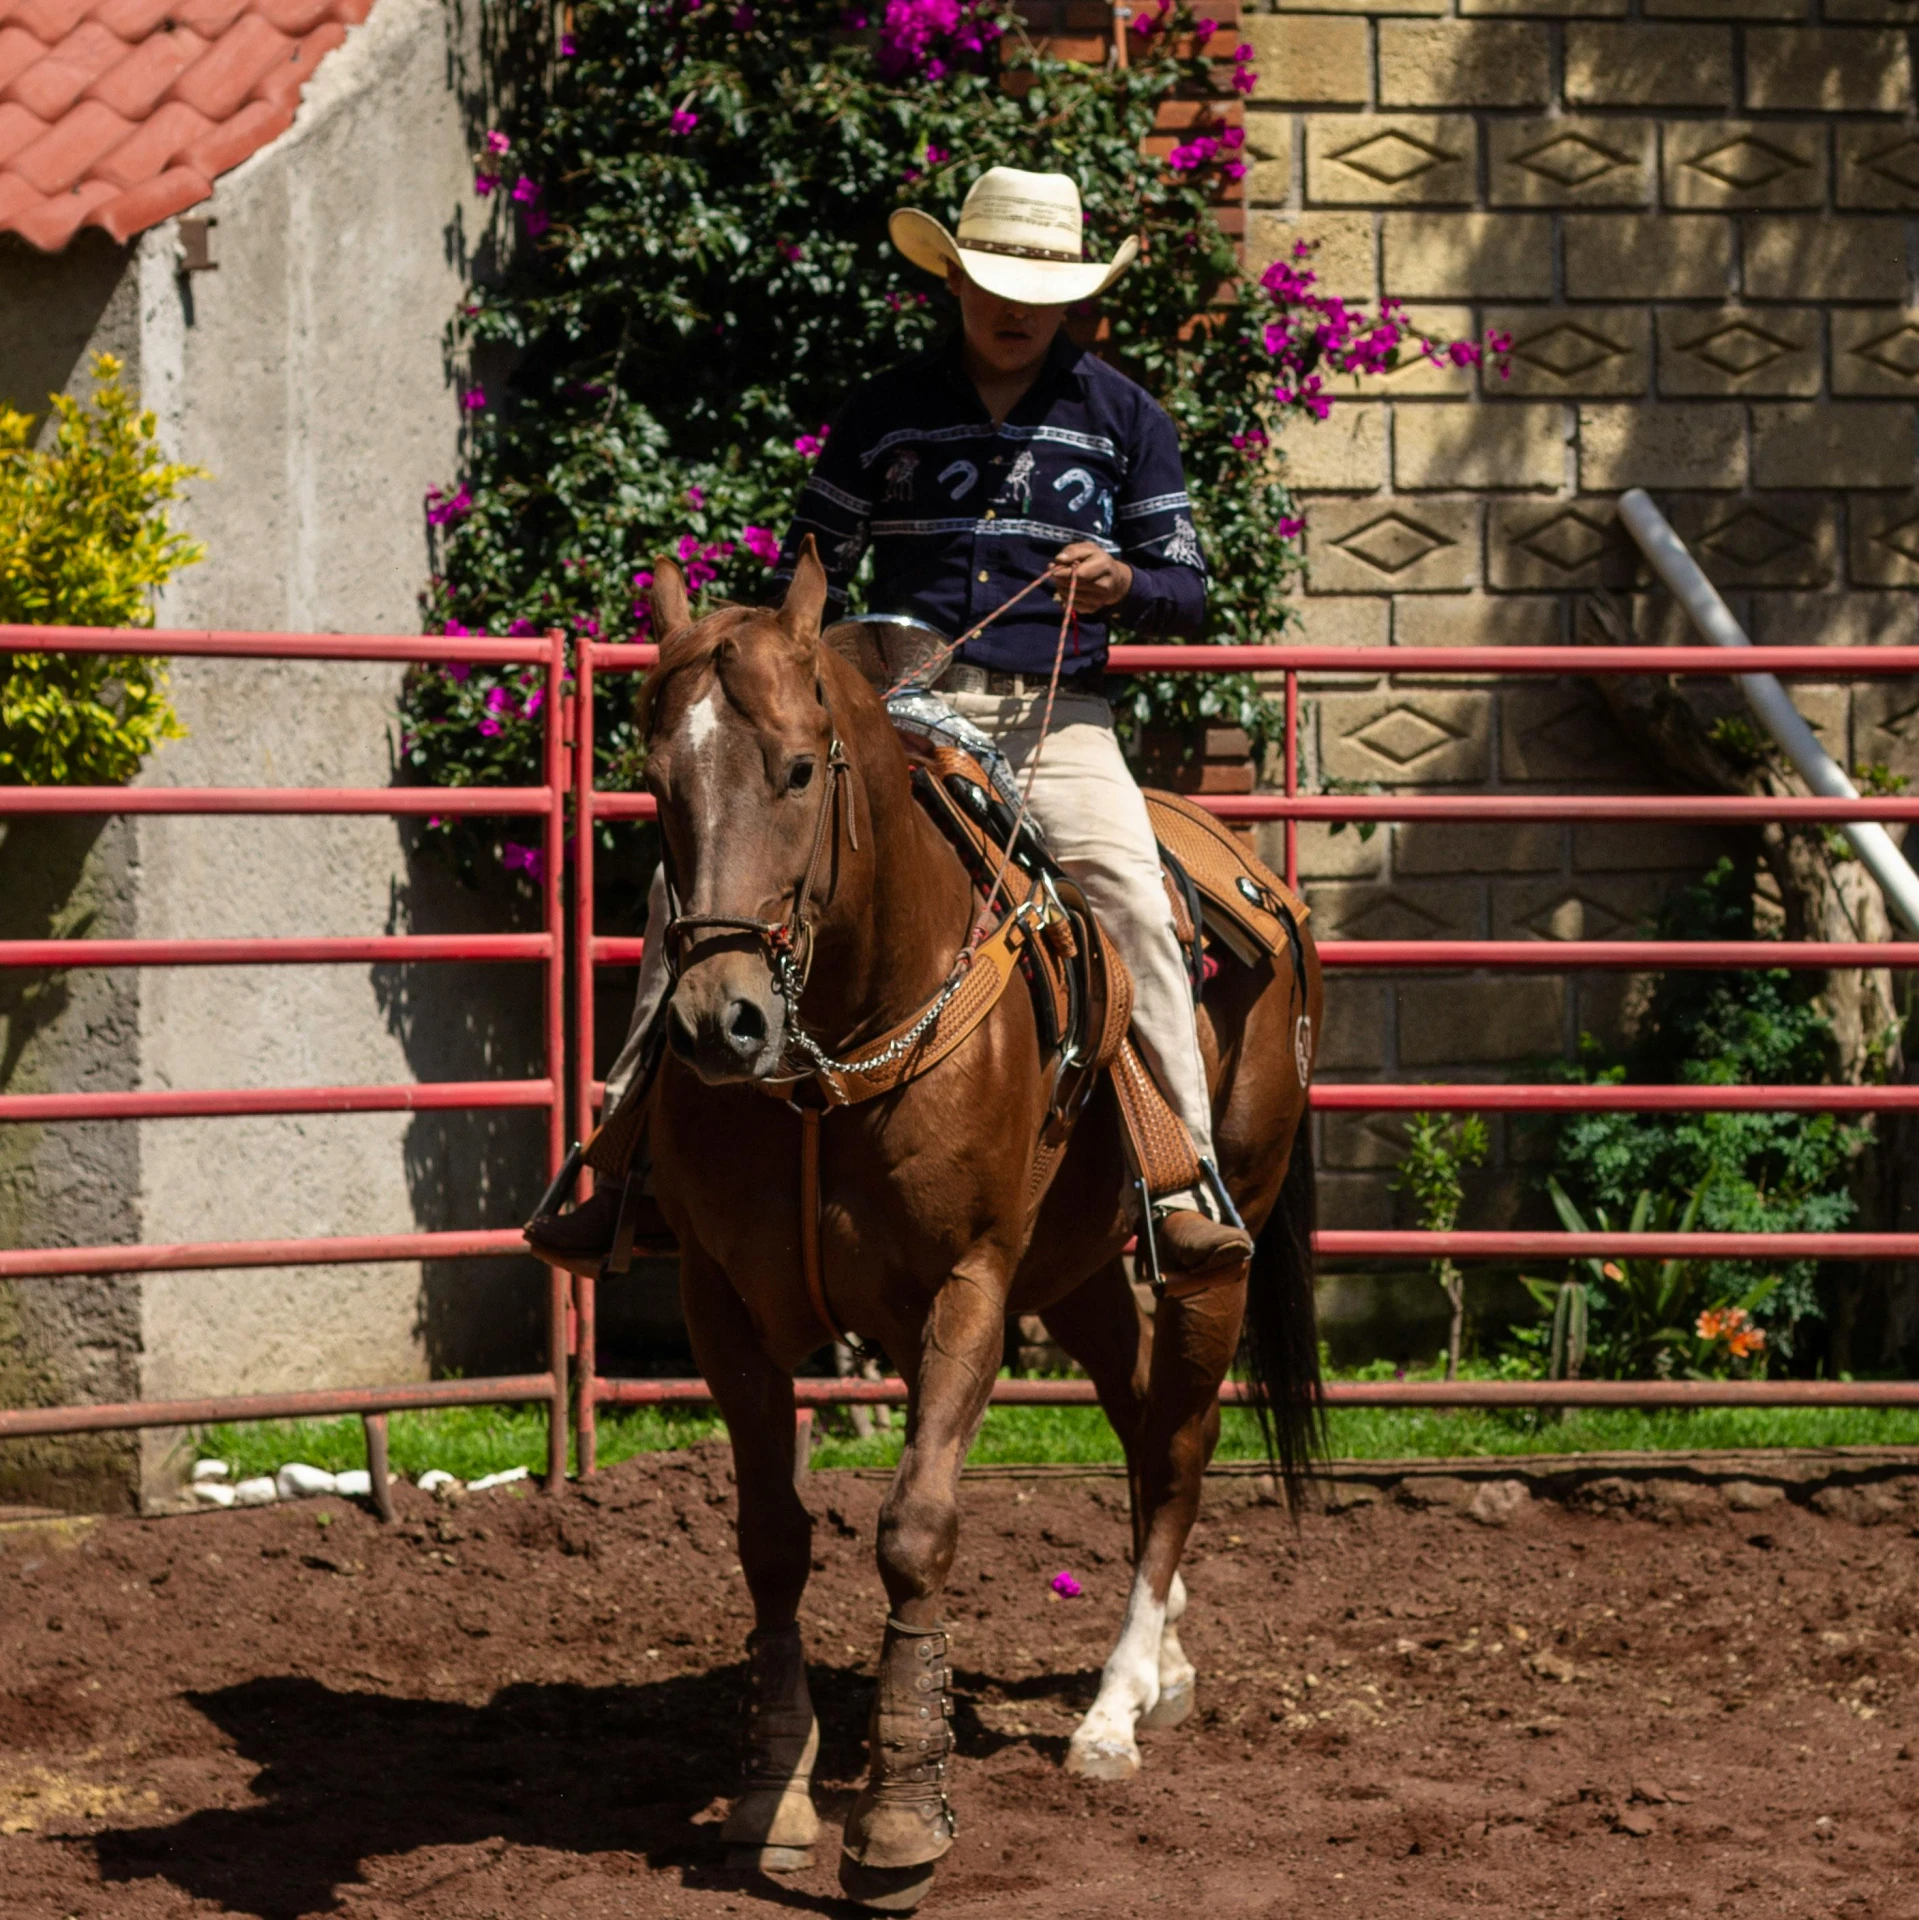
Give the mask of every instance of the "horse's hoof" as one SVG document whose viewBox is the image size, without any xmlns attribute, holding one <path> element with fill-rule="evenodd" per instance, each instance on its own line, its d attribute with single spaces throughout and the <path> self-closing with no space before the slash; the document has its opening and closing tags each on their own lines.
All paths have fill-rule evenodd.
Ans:
<svg viewBox="0 0 1919 1920">
<path fill-rule="evenodd" d="M 726 1849 L 726 1867 L 732 1871 L 756 1871 L 768 1874 L 795 1873 L 811 1869 L 815 1863 L 814 1851 L 809 1847 L 732 1845 Z"/>
<path fill-rule="evenodd" d="M 1071 1740 L 1065 1765 L 1068 1772 L 1084 1779 L 1110 1782 L 1127 1780 L 1139 1774 L 1141 1763 L 1137 1745 L 1130 1739 L 1108 1733 L 1084 1739 L 1077 1734 Z"/>
<path fill-rule="evenodd" d="M 1196 1700 L 1196 1689 L 1191 1680 L 1162 1688 L 1156 1703 L 1140 1715 L 1138 1725 L 1145 1730 L 1170 1730 L 1183 1724 L 1192 1714 Z"/>
<path fill-rule="evenodd" d="M 839 1863 L 839 1880 L 842 1891 L 854 1902 L 872 1911 L 902 1913 L 914 1911 L 932 1888 L 938 1862 L 891 1868 L 862 1865 L 843 1852 Z"/>
</svg>

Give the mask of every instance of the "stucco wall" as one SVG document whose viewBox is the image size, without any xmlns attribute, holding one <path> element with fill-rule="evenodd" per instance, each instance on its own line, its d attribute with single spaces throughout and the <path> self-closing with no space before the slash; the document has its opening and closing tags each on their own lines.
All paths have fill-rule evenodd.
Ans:
<svg viewBox="0 0 1919 1920">
<path fill-rule="evenodd" d="M 209 214 L 216 271 L 179 277 L 171 226 L 144 235 L 116 276 L 84 246 L 0 285 L 0 342 L 39 340 L 38 357 L 7 358 L 6 390 L 23 405 L 77 372 L 89 347 L 120 351 L 173 456 L 205 469 L 179 518 L 209 550 L 163 597 L 160 625 L 311 631 L 415 632 L 429 560 L 421 496 L 457 470 L 460 407 L 441 341 L 469 270 L 463 219 L 472 199 L 451 12 L 435 0 L 383 0 L 322 67 L 289 134 L 219 183 Z M 83 1128 L 14 1137 L 8 1237 L 48 1239 L 50 1209 L 86 1189 L 86 1239 L 151 1241 L 346 1233 L 511 1221 L 539 1183 L 541 1132 L 519 1117 L 368 1116 L 175 1122 L 116 1128 L 114 1155 L 67 1179 Z M 116 1024 L 76 1013 L 5 1078 L 8 1085 L 74 1084 L 101 1059 L 137 1087 L 345 1084 L 528 1074 L 538 986 L 529 968 L 150 969 L 136 976 L 71 976 L 82 995 L 109 996 Z M 465 1357 L 460 1293 L 476 1276 L 387 1266 L 165 1276 L 68 1293 L 67 1314 L 113 1312 L 111 1366 L 77 1382 L 76 1396 L 188 1394 L 408 1378 Z M 502 924 L 502 902 L 473 899 L 415 867 L 394 821 L 144 819 L 111 829 L 120 884 L 118 930 L 154 937 L 370 933 Z M 172 681 L 187 735 L 150 762 L 144 784 L 385 785 L 390 779 L 400 667 L 181 660 Z M 176 1437 L 157 1434 L 143 1445 L 148 1489 L 164 1484 Z M 0 1322 L 0 1349 L 28 1364 L 59 1332 L 19 1340 Z M 478 1284 L 513 1305 L 526 1280 L 491 1273 Z M 0 1486 L 22 1486 L 18 1456 L 0 1456 Z M 21 1397 L 49 1398 L 52 1384 L 43 1366 Z"/>
</svg>

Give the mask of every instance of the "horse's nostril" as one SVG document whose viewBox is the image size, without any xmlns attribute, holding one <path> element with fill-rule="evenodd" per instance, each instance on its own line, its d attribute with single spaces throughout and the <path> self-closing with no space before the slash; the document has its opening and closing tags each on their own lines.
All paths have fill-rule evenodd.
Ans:
<svg viewBox="0 0 1919 1920">
<path fill-rule="evenodd" d="M 728 1009 L 727 1037 L 731 1047 L 743 1054 L 756 1053 L 764 1044 L 767 1037 L 767 1022 L 761 1008 L 750 1000 L 736 999 Z"/>
</svg>

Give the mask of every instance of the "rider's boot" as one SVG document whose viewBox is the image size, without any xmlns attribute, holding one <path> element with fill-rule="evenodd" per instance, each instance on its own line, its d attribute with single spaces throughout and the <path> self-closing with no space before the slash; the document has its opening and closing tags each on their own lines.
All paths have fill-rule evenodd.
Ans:
<svg viewBox="0 0 1919 1920">
<path fill-rule="evenodd" d="M 944 1627 L 914 1628 L 888 1617 L 869 1727 L 869 1777 L 846 1821 L 839 1877 L 843 1891 L 857 1903 L 877 1911 L 906 1912 L 918 1906 L 932 1886 L 936 1864 L 952 1847 L 957 1829 L 947 1794 L 947 1766 L 953 1743 L 948 1706 L 947 1636 Z"/>
<path fill-rule="evenodd" d="M 819 1822 L 810 1795 L 810 1778 L 819 1747 L 819 1730 L 808 1692 L 800 1629 L 797 1623 L 786 1628 L 757 1630 L 749 1636 L 747 1690 L 744 1706 L 742 1789 L 721 1831 L 729 1867 L 775 1873 L 800 1871 L 812 1867 Z"/>
<path fill-rule="evenodd" d="M 629 1182 L 640 1182 L 644 1177 L 637 1169 L 625 1180 L 603 1180 L 587 1200 L 565 1213 L 538 1215 L 524 1230 L 530 1250 L 545 1263 L 588 1277 L 599 1274 L 613 1251 Z M 633 1239 L 643 1242 L 672 1238 L 671 1230 L 653 1197 L 642 1189 L 633 1195 Z"/>
<path fill-rule="evenodd" d="M 1253 1249 L 1251 1237 L 1239 1226 L 1213 1219 L 1194 1207 L 1176 1207 L 1157 1217 L 1154 1225 L 1159 1261 L 1164 1270 L 1194 1281 L 1228 1277 L 1250 1260 Z"/>
</svg>

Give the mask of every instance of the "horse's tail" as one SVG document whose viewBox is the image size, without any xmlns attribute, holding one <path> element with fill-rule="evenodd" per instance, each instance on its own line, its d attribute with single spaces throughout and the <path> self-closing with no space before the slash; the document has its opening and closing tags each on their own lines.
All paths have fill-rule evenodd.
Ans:
<svg viewBox="0 0 1919 1920">
<path fill-rule="evenodd" d="M 1316 1216 L 1316 1188 L 1309 1119 L 1302 1116 L 1278 1199 L 1255 1241 L 1249 1279 L 1242 1355 L 1251 1399 L 1269 1455 L 1284 1485 L 1289 1507 L 1296 1511 L 1314 1463 L 1325 1451 L 1325 1423 L 1316 1320 L 1313 1239 Z"/>
</svg>

